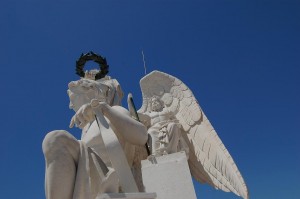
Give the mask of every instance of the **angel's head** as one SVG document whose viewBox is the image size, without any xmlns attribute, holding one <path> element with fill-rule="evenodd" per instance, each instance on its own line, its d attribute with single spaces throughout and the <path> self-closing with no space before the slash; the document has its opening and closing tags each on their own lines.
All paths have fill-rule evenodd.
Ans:
<svg viewBox="0 0 300 199">
<path fill-rule="evenodd" d="M 162 100 L 157 96 L 152 96 L 150 99 L 150 103 L 151 111 L 159 112 L 162 111 L 163 107 L 164 109 L 164 104 Z"/>
<path fill-rule="evenodd" d="M 75 112 L 83 105 L 91 102 L 92 99 L 97 99 L 100 101 L 105 102 L 111 106 L 115 105 L 119 105 L 121 104 L 121 100 L 123 96 L 123 92 L 117 80 L 108 78 L 106 79 L 97 80 L 97 81 L 85 78 L 83 78 L 77 81 L 73 81 L 68 84 L 69 90 L 68 88 L 68 93 L 70 100 L 69 108 L 74 110 Z"/>
</svg>

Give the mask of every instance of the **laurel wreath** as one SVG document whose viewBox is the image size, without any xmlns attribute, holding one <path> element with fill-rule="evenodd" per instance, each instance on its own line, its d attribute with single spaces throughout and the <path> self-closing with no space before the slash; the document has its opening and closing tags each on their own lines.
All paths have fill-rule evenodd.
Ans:
<svg viewBox="0 0 300 199">
<path fill-rule="evenodd" d="M 109 66 L 107 63 L 106 59 L 99 55 L 91 51 L 88 53 L 84 54 L 82 53 L 80 57 L 76 62 L 76 74 L 80 76 L 80 77 L 84 77 L 85 76 L 84 67 L 86 62 L 91 60 L 99 64 L 100 71 L 96 74 L 95 79 L 96 80 L 103 78 L 109 71 Z"/>
</svg>

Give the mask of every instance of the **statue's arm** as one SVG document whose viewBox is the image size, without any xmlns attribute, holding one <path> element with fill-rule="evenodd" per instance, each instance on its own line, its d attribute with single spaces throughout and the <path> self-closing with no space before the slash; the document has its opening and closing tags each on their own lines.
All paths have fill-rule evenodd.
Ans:
<svg viewBox="0 0 300 199">
<path fill-rule="evenodd" d="M 144 145 L 147 141 L 148 138 L 147 131 L 146 127 L 141 123 L 132 118 L 131 117 L 129 111 L 124 108 L 120 106 L 110 106 L 105 103 L 102 103 L 101 108 L 104 116 L 109 120 L 111 125 L 113 125 L 114 129 L 120 134 L 129 142 L 136 145 Z"/>
<path fill-rule="evenodd" d="M 124 108 L 120 106 L 115 106 L 111 107 L 106 103 L 100 102 L 98 107 L 103 114 L 109 121 L 110 125 L 112 125 L 117 132 L 117 133 L 122 135 L 125 140 L 133 144 L 138 145 L 143 145 L 147 142 L 148 136 L 146 127 L 141 123 L 132 118 L 131 117 L 129 112 Z M 80 128 L 84 128 L 88 123 L 94 121 L 95 115 L 90 103 L 89 103 L 82 106 L 71 119 L 70 128 L 71 128 L 75 125 Z"/>
</svg>

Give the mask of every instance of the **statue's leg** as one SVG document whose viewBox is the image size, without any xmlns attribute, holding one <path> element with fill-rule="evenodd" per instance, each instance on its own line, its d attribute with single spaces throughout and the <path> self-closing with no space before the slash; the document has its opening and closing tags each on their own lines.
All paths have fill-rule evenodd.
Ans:
<svg viewBox="0 0 300 199">
<path fill-rule="evenodd" d="M 159 131 L 158 129 L 154 129 L 150 128 L 149 130 L 148 128 L 148 133 L 151 137 L 151 155 L 159 155 L 159 149 L 160 145 L 159 136 Z"/>
<path fill-rule="evenodd" d="M 175 123 L 171 123 L 169 124 L 168 124 L 167 128 L 169 139 L 169 143 L 166 149 L 166 152 L 170 154 L 172 153 L 176 153 L 178 151 L 178 147 L 179 141 L 181 135 L 181 131 L 177 124 Z"/>
<path fill-rule="evenodd" d="M 78 157 L 80 149 L 80 145 L 76 138 L 67 132 L 62 130 L 53 131 L 48 133 L 44 139 L 42 147 L 46 162 L 46 174 L 45 179 L 46 199 L 72 199 L 73 197 L 74 185 L 76 173 L 76 169 L 78 161 Z"/>
</svg>

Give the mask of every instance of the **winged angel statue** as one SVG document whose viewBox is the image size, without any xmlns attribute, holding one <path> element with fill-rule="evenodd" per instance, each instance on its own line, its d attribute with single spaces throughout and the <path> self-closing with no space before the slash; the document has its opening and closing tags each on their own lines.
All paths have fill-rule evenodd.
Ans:
<svg viewBox="0 0 300 199">
<path fill-rule="evenodd" d="M 188 154 L 189 157 L 188 162 L 193 177 L 198 181 L 202 183 L 207 183 L 216 188 L 228 192 L 230 191 L 246 199 L 249 198 L 246 185 L 237 167 L 228 151 L 225 147 L 211 124 L 200 107 L 191 90 L 181 81 L 175 77 L 159 71 L 154 71 L 141 79 L 140 84 L 143 97 L 143 103 L 138 112 L 143 121 L 148 127 L 148 132 L 152 138 L 152 144 L 149 145 L 152 149 L 152 155 L 162 155 L 175 152 L 181 150 L 189 151 Z M 178 126 L 181 126 L 181 132 L 178 136 Z M 188 146 L 189 150 L 186 150 L 186 145 Z"/>
</svg>

